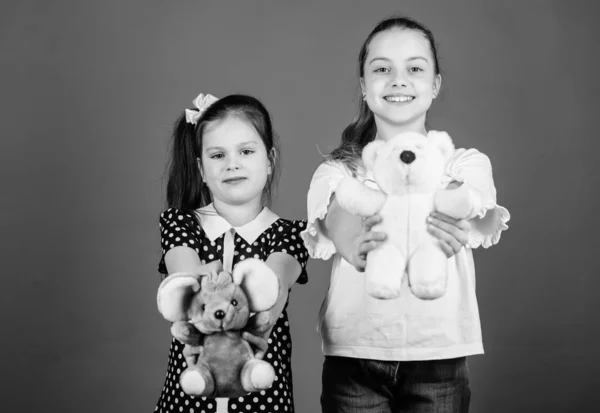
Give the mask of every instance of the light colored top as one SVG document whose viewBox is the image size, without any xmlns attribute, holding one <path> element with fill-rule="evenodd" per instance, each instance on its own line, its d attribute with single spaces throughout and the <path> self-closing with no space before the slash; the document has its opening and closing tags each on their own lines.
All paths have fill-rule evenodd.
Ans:
<svg viewBox="0 0 600 413">
<path fill-rule="evenodd" d="M 364 273 L 359 272 L 336 252 L 335 244 L 321 231 L 318 220 L 325 218 L 331 197 L 341 179 L 352 174 L 346 166 L 338 162 L 326 162 L 320 165 L 314 174 L 308 193 L 308 228 L 301 234 L 311 257 L 326 260 L 333 257 L 329 290 L 320 310 L 317 330 L 321 336 L 323 354 L 357 358 L 400 361 L 446 359 L 483 353 L 481 326 L 475 290 L 475 273 L 472 249 L 481 246 L 485 248 L 498 243 L 502 231 L 508 228 L 506 224 L 510 218 L 508 211 L 496 203 L 496 191 L 493 181 L 491 164 L 487 156 L 474 149 L 458 149 L 448 162 L 442 184 L 447 184 L 453 181 L 468 183 L 478 189 L 484 197 L 485 211 L 471 221 L 468 245 L 449 259 L 449 268 L 447 290 L 443 297 L 430 301 L 420 300 L 411 293 L 405 276 L 400 297 L 390 300 L 381 300 L 370 297 L 364 290 Z M 372 179 L 370 173 L 359 172 L 357 178 L 363 181 Z"/>
</svg>

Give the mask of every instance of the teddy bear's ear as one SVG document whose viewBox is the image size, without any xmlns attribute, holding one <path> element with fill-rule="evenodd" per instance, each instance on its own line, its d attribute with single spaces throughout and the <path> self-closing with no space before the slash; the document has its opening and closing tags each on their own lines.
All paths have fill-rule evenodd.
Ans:
<svg viewBox="0 0 600 413">
<path fill-rule="evenodd" d="M 248 258 L 238 263 L 233 270 L 233 282 L 239 285 L 246 294 L 248 301 L 248 305 L 251 312 L 258 312 L 270 309 L 277 301 L 279 294 L 279 280 L 277 276 L 263 261 L 253 258 Z"/>
<path fill-rule="evenodd" d="M 199 291 L 200 285 L 196 276 L 190 273 L 175 273 L 168 276 L 160 285 L 158 289 L 157 299 L 158 309 L 165 319 L 172 322 L 181 321 L 187 321 L 188 317 L 187 312 L 189 308 L 191 300 L 194 294 Z"/>
<path fill-rule="evenodd" d="M 428 135 L 428 140 L 432 141 L 440 150 L 446 160 L 450 158 L 454 153 L 455 147 L 452 140 L 449 135 L 445 132 L 437 131 L 430 131 Z"/>
<path fill-rule="evenodd" d="M 375 140 L 367 144 L 363 149 L 362 156 L 363 162 L 366 168 L 366 169 L 370 170 L 374 164 L 376 158 L 379 150 L 381 148 L 385 145 L 385 141 L 381 140 Z"/>
</svg>

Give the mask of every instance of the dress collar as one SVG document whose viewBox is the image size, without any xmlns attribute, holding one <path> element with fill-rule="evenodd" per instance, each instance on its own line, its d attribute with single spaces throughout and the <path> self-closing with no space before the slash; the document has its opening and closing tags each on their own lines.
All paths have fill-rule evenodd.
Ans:
<svg viewBox="0 0 600 413">
<path fill-rule="evenodd" d="M 201 226 L 209 240 L 213 242 L 227 231 L 232 228 L 249 244 L 254 243 L 258 237 L 274 223 L 280 218 L 267 207 L 263 207 L 262 211 L 251 221 L 239 227 L 232 226 L 229 222 L 219 215 L 215 209 L 212 203 L 195 211 L 200 220 Z"/>
</svg>

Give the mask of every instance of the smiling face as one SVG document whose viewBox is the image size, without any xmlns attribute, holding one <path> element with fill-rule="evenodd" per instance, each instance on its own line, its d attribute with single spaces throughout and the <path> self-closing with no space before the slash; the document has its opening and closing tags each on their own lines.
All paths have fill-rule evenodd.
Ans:
<svg viewBox="0 0 600 413">
<path fill-rule="evenodd" d="M 246 121 L 236 116 L 231 116 L 206 126 L 202 139 L 202 152 L 199 166 L 203 180 L 210 190 L 214 204 L 241 205 L 251 203 L 260 203 L 268 176 L 272 172 L 265 145 L 256 130 Z"/>
<path fill-rule="evenodd" d="M 362 92 L 370 109 L 373 112 L 379 135 L 391 136 L 403 131 L 413 131 L 425 134 L 425 124 L 426 114 L 441 85 L 441 76 L 437 74 L 433 55 L 428 39 L 417 30 L 393 28 L 376 34 L 369 44 L 364 66 L 364 75 L 360 80 Z"/>
</svg>

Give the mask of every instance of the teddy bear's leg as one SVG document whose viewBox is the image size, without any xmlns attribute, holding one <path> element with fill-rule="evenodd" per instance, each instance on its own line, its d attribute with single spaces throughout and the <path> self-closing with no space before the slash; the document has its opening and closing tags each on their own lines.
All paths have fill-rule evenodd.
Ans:
<svg viewBox="0 0 600 413">
<path fill-rule="evenodd" d="M 247 361 L 242 369 L 240 378 L 241 378 L 242 387 L 247 391 L 250 392 L 267 389 L 271 386 L 275 378 L 275 372 L 272 366 L 268 362 L 254 358 Z"/>
<path fill-rule="evenodd" d="M 214 391 L 214 380 L 209 365 L 201 356 L 197 356 L 199 352 L 195 348 L 186 345 L 183 352 L 188 366 L 180 375 L 180 385 L 182 389 L 186 394 L 194 396 L 210 396 Z"/>
<path fill-rule="evenodd" d="M 448 260 L 445 254 L 437 244 L 437 241 L 420 246 L 411 257 L 408 267 L 409 284 L 412 292 L 420 299 L 429 300 L 438 298 L 445 294 L 447 283 L 447 270 Z"/>
<path fill-rule="evenodd" d="M 365 272 L 366 291 L 370 295 L 376 298 L 383 299 L 392 299 L 396 298 L 400 295 L 402 280 L 406 266 L 406 259 L 403 253 L 391 243 L 385 243 L 378 248 L 369 252 L 367 256 L 367 262 Z"/>
</svg>

